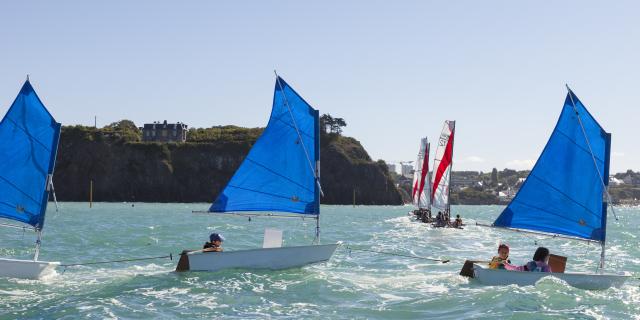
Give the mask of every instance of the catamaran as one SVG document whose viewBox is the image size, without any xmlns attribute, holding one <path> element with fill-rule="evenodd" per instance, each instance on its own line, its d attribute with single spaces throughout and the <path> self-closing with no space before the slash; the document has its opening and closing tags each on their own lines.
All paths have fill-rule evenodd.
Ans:
<svg viewBox="0 0 640 320">
<path fill-rule="evenodd" d="M 4 221 L 0 221 L 0 226 L 21 229 L 33 229 L 36 234 L 35 252 L 32 260 L 0 258 L 0 276 L 16 278 L 37 279 L 52 273 L 59 262 L 38 261 L 49 194 L 53 192 L 53 174 L 61 126 L 51 115 L 43 104 L 27 79 L 15 100 L 0 123 L 0 216 Z"/>
<path fill-rule="evenodd" d="M 455 121 L 446 120 L 444 124 L 442 132 L 439 138 L 438 144 L 434 158 L 434 170 L 431 194 L 431 199 L 432 213 L 436 210 L 442 213 L 443 218 L 440 224 L 436 223 L 434 226 L 438 227 L 449 226 L 450 216 L 450 194 L 451 174 L 453 162 L 453 152 L 455 128 Z"/>
<path fill-rule="evenodd" d="M 329 260 L 340 243 L 320 244 L 320 197 L 322 193 L 320 182 L 320 135 L 319 112 L 313 108 L 280 77 L 276 75 L 276 81 L 271 115 L 267 126 L 229 182 L 210 207 L 208 212 L 232 214 L 244 216 L 264 215 L 281 217 L 312 218 L 316 220 L 316 234 L 313 245 L 281 247 L 282 230 L 266 230 L 263 248 L 223 252 L 185 251 L 181 256 L 176 271 L 214 271 L 233 268 L 264 269 L 286 269 Z M 272 212 L 285 212 L 290 214 L 276 214 Z"/>
<path fill-rule="evenodd" d="M 428 167 L 430 145 L 426 136 L 421 141 L 419 151 L 417 156 L 417 160 L 414 166 L 414 172 L 412 190 L 412 203 L 417 209 L 413 210 L 413 214 L 417 216 L 418 219 L 424 222 L 431 222 L 430 201 L 430 184 L 429 165 Z"/>
<path fill-rule="evenodd" d="M 620 286 L 631 276 L 627 273 L 614 274 L 604 273 L 605 261 L 605 245 L 609 196 L 608 187 L 610 156 L 611 134 L 606 132 L 593 117 L 579 99 L 567 86 L 568 92 L 559 119 L 553 132 L 535 165 L 516 196 L 492 224 L 493 227 L 553 236 L 601 244 L 600 262 L 597 273 L 564 273 L 566 257 L 558 269 L 551 265 L 552 273 L 509 271 L 498 269 L 489 269 L 486 265 L 478 263 L 473 264 L 473 276 L 481 283 L 487 285 L 503 285 L 508 284 L 533 285 L 543 277 L 550 276 L 562 279 L 572 286 L 584 289 L 603 289 Z"/>
</svg>

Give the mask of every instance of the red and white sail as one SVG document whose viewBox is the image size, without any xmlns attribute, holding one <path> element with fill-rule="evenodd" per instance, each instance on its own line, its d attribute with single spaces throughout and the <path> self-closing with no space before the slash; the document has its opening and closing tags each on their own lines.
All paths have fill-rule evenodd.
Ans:
<svg viewBox="0 0 640 320">
<path fill-rule="evenodd" d="M 443 129 L 439 139 L 434 159 L 434 169 L 431 196 L 431 202 L 433 207 L 440 209 L 448 209 L 449 205 L 449 193 L 452 163 L 453 146 L 455 129 L 455 121 L 446 120 Z"/>
<path fill-rule="evenodd" d="M 430 204 L 430 180 L 428 175 L 429 171 L 428 160 L 429 162 L 429 152 L 430 146 L 426 137 L 421 139 L 420 149 L 419 150 L 417 160 L 414 166 L 414 174 L 412 196 L 413 204 L 419 208 L 428 208 Z"/>
</svg>

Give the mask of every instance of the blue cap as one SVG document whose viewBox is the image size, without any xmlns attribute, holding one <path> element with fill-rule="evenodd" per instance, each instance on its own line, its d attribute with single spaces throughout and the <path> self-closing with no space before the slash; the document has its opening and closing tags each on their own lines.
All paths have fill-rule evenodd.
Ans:
<svg viewBox="0 0 640 320">
<path fill-rule="evenodd" d="M 216 233 L 212 233 L 209 238 L 210 240 L 210 242 L 216 241 L 220 241 L 222 242 L 226 239 L 220 234 Z"/>
</svg>

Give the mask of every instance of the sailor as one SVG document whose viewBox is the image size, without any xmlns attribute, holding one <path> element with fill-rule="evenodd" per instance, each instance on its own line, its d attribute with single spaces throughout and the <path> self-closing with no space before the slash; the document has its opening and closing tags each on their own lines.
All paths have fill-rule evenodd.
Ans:
<svg viewBox="0 0 640 320">
<path fill-rule="evenodd" d="M 529 262 L 525 265 L 527 271 L 536 272 L 552 272 L 552 271 L 548 263 L 550 257 L 550 253 L 548 249 L 544 247 L 538 247 L 535 253 L 534 252 L 533 260 Z"/>
<path fill-rule="evenodd" d="M 510 265 L 510 260 L 508 259 L 509 253 L 509 249 L 508 245 L 504 244 L 500 244 L 498 248 L 498 256 L 494 256 L 488 266 L 492 269 L 505 269 L 505 265 Z"/>
<path fill-rule="evenodd" d="M 461 218 L 459 214 L 457 214 L 456 217 L 454 224 L 454 227 L 459 228 L 457 227 L 461 227 L 463 223 Z"/>
<path fill-rule="evenodd" d="M 224 250 L 221 246 L 222 242 L 226 239 L 220 234 L 216 233 L 212 233 L 209 237 L 210 241 L 205 243 L 203 247 L 203 251 L 206 252 L 221 252 Z"/>
<path fill-rule="evenodd" d="M 439 211 L 436 217 L 436 227 L 441 227 L 445 226 L 444 216 L 442 212 L 440 211 Z"/>
</svg>

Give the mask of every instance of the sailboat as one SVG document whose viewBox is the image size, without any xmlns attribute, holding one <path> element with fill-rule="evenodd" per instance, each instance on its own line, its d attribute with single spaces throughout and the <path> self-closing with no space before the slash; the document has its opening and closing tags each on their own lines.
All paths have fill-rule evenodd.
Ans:
<svg viewBox="0 0 640 320">
<path fill-rule="evenodd" d="M 543 277 L 552 276 L 562 279 L 572 286 L 584 289 L 603 289 L 620 286 L 630 277 L 628 273 L 614 274 L 604 273 L 605 261 L 605 249 L 608 203 L 610 199 L 608 188 L 610 157 L 611 134 L 604 130 L 574 93 L 567 86 L 568 92 L 558 121 L 543 151 L 526 180 L 514 198 L 493 223 L 493 227 L 584 241 L 600 244 L 601 248 L 600 262 L 597 273 L 564 273 L 566 258 L 559 268 L 551 267 L 552 273 L 509 271 L 498 269 L 490 269 L 485 265 L 477 263 L 473 265 L 473 276 L 481 283 L 487 285 L 503 285 L 508 284 L 533 285 Z"/>
<path fill-rule="evenodd" d="M 0 218 L 3 218 L 0 226 L 21 229 L 33 229 L 37 237 L 33 260 L 24 260 L 0 258 L 0 276 L 16 278 L 38 279 L 52 273 L 59 262 L 38 261 L 49 194 L 53 192 L 53 184 L 52 180 L 61 126 L 46 109 L 27 79 L 15 100 L 0 123 Z"/>
<path fill-rule="evenodd" d="M 414 166 L 414 175 L 412 189 L 412 204 L 418 208 L 412 212 L 416 217 L 424 222 L 431 222 L 430 205 L 430 188 L 429 165 L 428 166 L 430 145 L 426 136 L 421 141 L 416 162 Z"/>
<path fill-rule="evenodd" d="M 322 193 L 320 182 L 320 133 L 319 112 L 313 108 L 280 77 L 276 75 L 272 112 L 268 124 L 231 179 L 209 208 L 209 212 L 221 214 L 234 214 L 247 216 L 262 215 L 285 217 L 312 218 L 316 220 L 316 234 L 313 245 L 280 247 L 282 232 L 265 232 L 264 248 L 221 252 L 185 251 L 181 256 L 176 271 L 214 271 L 232 268 L 265 269 L 286 269 L 329 260 L 340 243 L 319 244 L 320 232 L 320 197 Z M 267 239 L 268 234 L 279 234 L 280 239 Z M 283 212 L 288 214 L 277 214 Z"/>
<path fill-rule="evenodd" d="M 455 129 L 455 121 L 445 120 L 443 129 L 439 138 L 438 144 L 434 158 L 434 169 L 431 196 L 432 213 L 437 209 L 444 217 L 443 222 L 433 226 L 440 227 L 447 226 L 450 219 L 450 192 L 451 176 L 453 161 L 453 152 Z"/>
</svg>

